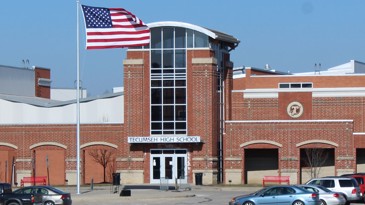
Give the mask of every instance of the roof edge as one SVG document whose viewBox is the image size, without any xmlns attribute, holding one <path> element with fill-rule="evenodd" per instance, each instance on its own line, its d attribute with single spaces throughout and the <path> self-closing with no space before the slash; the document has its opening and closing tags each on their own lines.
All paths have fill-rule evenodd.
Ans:
<svg viewBox="0 0 365 205">
<path fill-rule="evenodd" d="M 205 34 L 214 39 L 216 39 L 218 36 L 213 32 L 208 29 L 207 29 L 203 27 L 188 23 L 175 21 L 162 21 L 158 22 L 155 22 L 149 23 L 146 25 L 150 28 L 165 26 L 180 27 L 188 28 L 194 30 L 198 31 Z"/>
</svg>

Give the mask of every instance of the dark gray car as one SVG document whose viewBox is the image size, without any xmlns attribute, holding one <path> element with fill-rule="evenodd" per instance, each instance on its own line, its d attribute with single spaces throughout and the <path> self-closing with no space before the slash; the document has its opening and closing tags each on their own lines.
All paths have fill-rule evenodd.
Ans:
<svg viewBox="0 0 365 205">
<path fill-rule="evenodd" d="M 36 198 L 40 198 L 43 200 L 41 200 L 43 205 L 72 205 L 71 194 L 51 186 L 28 186 L 14 191 L 14 193 L 25 194 L 34 194 Z"/>
</svg>

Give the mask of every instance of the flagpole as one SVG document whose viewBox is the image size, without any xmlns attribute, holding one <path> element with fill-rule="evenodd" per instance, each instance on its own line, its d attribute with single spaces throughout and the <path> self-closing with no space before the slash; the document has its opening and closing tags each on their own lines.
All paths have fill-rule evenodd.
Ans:
<svg viewBox="0 0 365 205">
<path fill-rule="evenodd" d="M 76 107 L 76 115 L 77 127 L 77 131 L 76 135 L 77 135 L 76 139 L 77 149 L 77 157 L 76 155 L 77 161 L 77 194 L 80 194 L 80 57 L 79 36 L 79 10 L 80 4 L 79 0 L 76 0 L 77 4 L 77 78 L 76 87 L 77 85 L 76 94 L 77 104 Z"/>
</svg>

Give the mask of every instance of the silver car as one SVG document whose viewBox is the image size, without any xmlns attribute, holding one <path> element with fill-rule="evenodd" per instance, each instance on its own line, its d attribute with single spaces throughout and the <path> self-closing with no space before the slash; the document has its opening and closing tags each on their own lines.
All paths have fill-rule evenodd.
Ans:
<svg viewBox="0 0 365 205">
<path fill-rule="evenodd" d="M 292 185 L 280 185 L 276 186 L 266 187 L 256 192 L 246 195 L 239 196 L 232 198 L 228 205 L 271 205 L 269 204 L 276 205 L 278 204 L 283 205 L 320 205 L 319 194 L 311 192 L 298 186 Z"/>
<path fill-rule="evenodd" d="M 322 186 L 318 185 L 297 185 L 307 190 L 312 192 L 319 193 L 319 197 L 321 201 L 321 205 L 344 205 L 346 204 L 346 200 L 343 195 L 337 192 L 334 192 Z"/>
<path fill-rule="evenodd" d="M 325 177 L 321 178 L 314 178 L 308 181 L 306 184 L 311 185 L 320 185 L 325 187 L 332 191 L 340 193 L 342 193 L 346 199 L 346 203 L 347 205 L 351 203 L 352 202 L 358 202 L 362 200 L 362 195 L 358 184 L 356 180 L 352 178 L 344 177 Z"/>
</svg>

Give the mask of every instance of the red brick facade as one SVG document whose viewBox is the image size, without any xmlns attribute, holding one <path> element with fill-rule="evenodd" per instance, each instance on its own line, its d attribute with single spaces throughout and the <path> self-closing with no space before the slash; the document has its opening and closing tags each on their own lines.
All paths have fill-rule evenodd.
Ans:
<svg viewBox="0 0 365 205">
<path fill-rule="evenodd" d="M 14 181 L 19 183 L 22 176 L 49 176 L 48 182 L 54 185 L 62 185 L 67 184 L 67 172 L 76 170 L 76 125 L 34 125 L 14 126 L 8 125 L 0 127 L 0 142 L 7 142 L 7 144 L 1 144 L 0 148 L 2 153 L 0 159 L 1 169 L 0 176 L 3 181 L 10 182 L 12 169 L 11 165 L 14 156 L 15 160 L 15 177 Z M 81 174 L 82 183 L 90 183 L 93 176 L 96 183 L 103 182 L 102 176 L 103 171 L 102 167 L 94 162 L 84 151 L 92 149 L 96 149 L 106 144 L 116 145 L 119 149 L 115 149 L 118 155 L 122 152 L 124 131 L 122 124 L 108 125 L 81 125 L 80 136 L 80 142 L 82 151 L 81 162 L 84 173 L 90 173 L 99 172 L 99 175 L 90 174 L 90 175 Z M 3 170 L 7 162 L 7 174 Z M 114 149 L 113 147 L 105 146 L 109 149 Z M 111 176 L 106 179 L 110 182 Z M 47 168 L 47 157 L 48 159 L 48 171 Z M 122 166 L 116 163 L 116 166 Z"/>
<path fill-rule="evenodd" d="M 325 89 L 338 88 L 330 92 L 341 92 L 341 88 L 354 87 L 354 91 L 348 90 L 347 92 L 355 92 L 359 88 L 363 89 L 365 76 L 361 75 L 355 76 L 305 76 L 307 77 L 273 75 L 255 72 L 255 76 L 251 76 L 251 70 L 247 68 L 245 78 L 234 79 L 234 87 L 237 91 L 233 93 L 232 118 L 226 122 L 224 142 L 226 173 L 228 169 L 241 170 L 240 183 L 250 182 L 246 172 L 244 155 L 246 150 L 261 150 L 270 148 L 278 150 L 278 170 L 270 174 L 279 175 L 290 175 L 293 183 L 302 182 L 301 163 L 300 149 L 309 148 L 329 148 L 334 149 L 334 170 L 331 171 L 330 175 L 340 175 L 346 172 L 364 171 L 356 169 L 356 148 L 364 149 L 363 134 L 355 135 L 353 133 L 363 133 L 365 123 L 362 116 L 365 108 L 365 96 L 356 94 L 351 95 L 329 94 L 326 98 L 324 94 L 317 94 Z M 278 89 L 278 84 L 288 82 L 313 82 L 313 88 L 293 91 L 289 89 Z M 292 118 L 287 112 L 287 107 L 292 102 L 298 102 L 302 103 L 303 114 L 297 118 Z M 259 94 L 264 88 L 267 95 L 272 95 L 277 97 L 251 97 L 247 94 L 246 89 L 251 89 L 250 94 Z M 232 158 L 241 159 L 243 161 L 232 160 Z"/>
<path fill-rule="evenodd" d="M 123 169 L 139 169 L 144 171 L 144 183 L 150 183 L 150 172 L 149 153 L 150 149 L 184 148 L 188 150 L 190 156 L 189 160 L 190 168 L 188 174 L 189 183 L 193 183 L 193 174 L 194 170 L 213 170 L 214 175 L 217 175 L 218 163 L 218 157 L 219 117 L 219 95 L 217 91 L 218 87 L 218 77 L 215 63 L 193 63 L 192 59 L 197 58 L 212 59 L 213 54 L 211 50 L 193 50 L 187 52 L 187 80 L 188 130 L 188 136 L 200 136 L 204 144 L 148 144 L 136 145 L 132 144 L 128 152 L 121 158 L 139 158 L 141 155 L 147 157 L 142 161 L 124 164 Z M 128 136 L 150 136 L 149 123 L 150 114 L 149 105 L 150 101 L 149 90 L 149 74 L 149 57 L 148 53 L 138 52 L 134 51 L 127 54 L 127 60 L 131 60 L 124 64 L 125 68 L 124 72 L 125 114 L 125 121 L 124 128 Z M 133 64 L 136 59 L 143 59 L 144 64 Z"/>
</svg>

